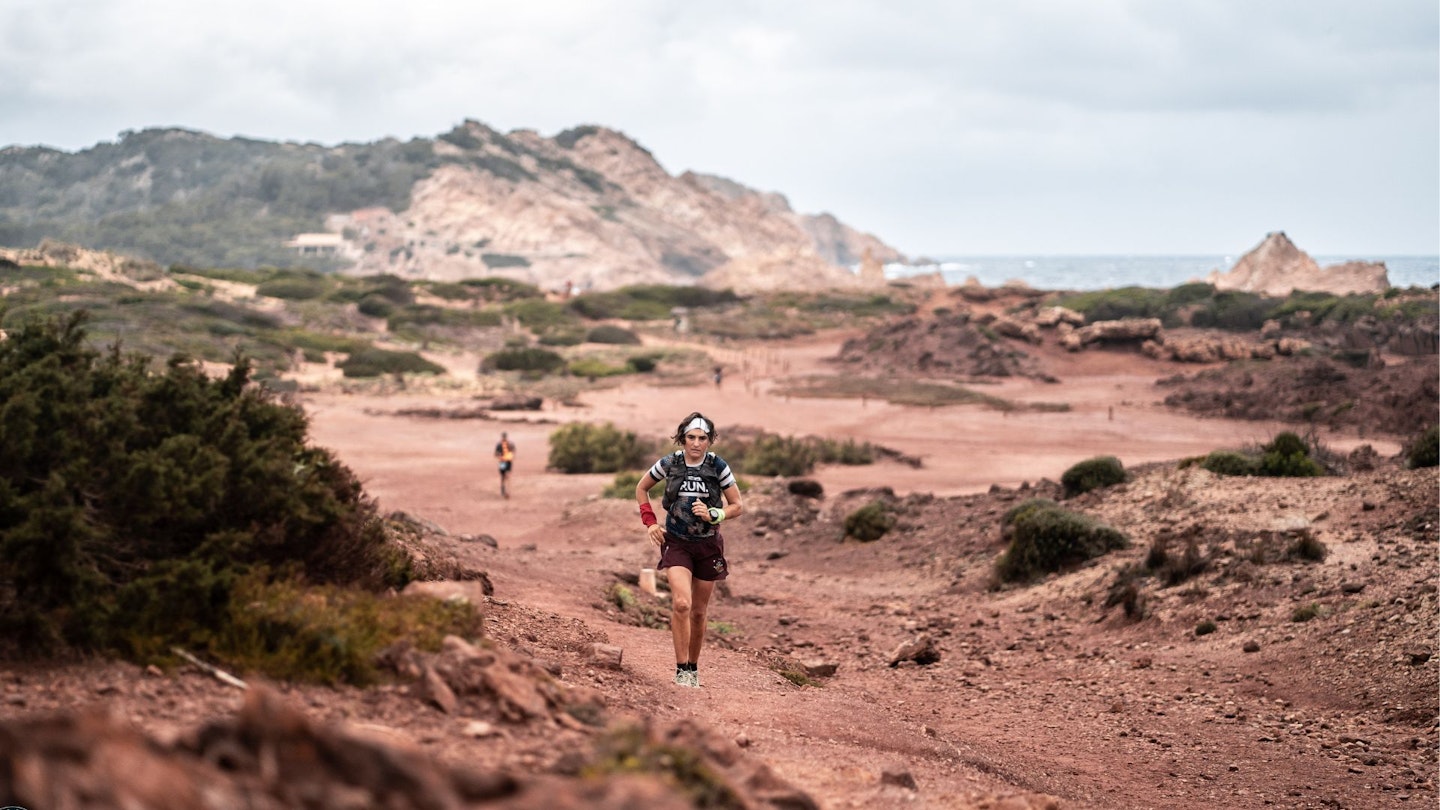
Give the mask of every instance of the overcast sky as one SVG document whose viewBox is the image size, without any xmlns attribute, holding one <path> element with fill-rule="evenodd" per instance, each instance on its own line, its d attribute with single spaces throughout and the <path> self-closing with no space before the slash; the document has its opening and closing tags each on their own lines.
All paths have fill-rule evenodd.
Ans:
<svg viewBox="0 0 1440 810">
<path fill-rule="evenodd" d="M 178 126 L 220 135 L 334 144 L 441 134 L 470 117 L 504 131 L 525 127 L 549 135 L 583 123 L 618 128 L 650 150 L 670 173 L 697 170 L 784 194 L 801 213 L 828 212 L 910 254 L 1239 254 L 1280 229 L 1311 255 L 1360 257 L 1440 253 L 1440 12 L 1436 0 L 942 0 L 520 1 L 411 0 L 384 4 L 330 0 L 258 0 L 218 4 L 176 0 L 5 0 L 0 3 L 0 145 L 48 145 L 72 152 L 115 139 L 122 130 Z"/>
</svg>

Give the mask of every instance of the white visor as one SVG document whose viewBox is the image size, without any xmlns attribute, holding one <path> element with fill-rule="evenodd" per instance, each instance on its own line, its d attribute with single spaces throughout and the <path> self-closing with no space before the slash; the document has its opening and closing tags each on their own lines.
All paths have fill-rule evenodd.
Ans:
<svg viewBox="0 0 1440 810">
<path fill-rule="evenodd" d="M 685 429 L 685 432 L 698 429 L 704 432 L 708 435 L 711 431 L 709 424 L 702 417 L 697 417 L 692 419 Z"/>
</svg>

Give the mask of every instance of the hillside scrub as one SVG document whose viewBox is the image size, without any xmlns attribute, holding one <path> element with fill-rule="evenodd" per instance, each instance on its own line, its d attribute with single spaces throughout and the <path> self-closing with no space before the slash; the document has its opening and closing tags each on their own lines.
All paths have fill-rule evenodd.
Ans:
<svg viewBox="0 0 1440 810">
<path fill-rule="evenodd" d="M 1432 425 L 1407 445 L 1404 452 L 1408 469 L 1440 466 L 1440 427 Z"/>
<path fill-rule="evenodd" d="M 306 446 L 307 420 L 298 408 L 280 404 L 249 381 L 250 366 L 242 359 L 222 379 L 211 379 L 185 357 L 174 356 L 161 373 L 151 373 L 147 358 L 86 347 L 83 311 L 64 319 L 30 319 L 0 343 L 0 547 L 0 636 L 7 651 L 72 648 L 115 651 L 144 658 L 175 643 L 205 650 L 232 622 L 235 588 L 249 576 L 265 583 L 282 579 L 376 589 L 402 586 L 411 578 L 409 557 L 392 544 L 356 476 L 324 449 Z"/>
<path fill-rule="evenodd" d="M 352 351 L 346 359 L 337 364 L 347 378 L 379 377 L 388 374 L 445 374 L 445 368 L 426 359 L 414 352 L 404 352 L 387 350 L 374 347 L 363 347 Z"/>
<path fill-rule="evenodd" d="M 1311 477 L 1325 474 L 1325 469 L 1311 457 L 1309 445 L 1294 432 L 1286 431 L 1280 433 L 1256 452 L 1246 452 L 1230 450 L 1216 450 L 1199 459 L 1182 462 L 1181 467 L 1197 462 L 1204 469 L 1218 475 L 1234 476 Z"/>
<path fill-rule="evenodd" d="M 1008 546 L 995 563 L 995 575 L 1000 582 L 1020 582 L 1033 580 L 1044 574 L 1057 571 L 1129 545 L 1129 538 L 1123 533 L 1084 514 L 1064 509 L 1045 499 L 1036 498 L 1025 501 L 1008 511 L 1002 518 L 1002 537 L 1008 541 Z"/>
<path fill-rule="evenodd" d="M 1119 459 L 1113 456 L 1099 456 L 1079 462 L 1066 470 L 1061 477 L 1065 497 L 1071 497 L 1097 489 L 1124 483 L 1127 477 L 1123 466 Z"/>
<path fill-rule="evenodd" d="M 610 423 L 595 425 L 577 422 L 562 426 L 550 435 L 547 468 L 570 474 L 597 473 L 612 473 L 641 468 L 650 452 L 631 431 L 622 431 Z"/>
</svg>

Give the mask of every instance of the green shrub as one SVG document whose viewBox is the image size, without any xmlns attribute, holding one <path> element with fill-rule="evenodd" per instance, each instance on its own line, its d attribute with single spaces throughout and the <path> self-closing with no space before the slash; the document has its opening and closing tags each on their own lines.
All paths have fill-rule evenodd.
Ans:
<svg viewBox="0 0 1440 810">
<path fill-rule="evenodd" d="M 601 497 L 605 498 L 630 500 L 634 498 L 637 484 L 648 470 L 626 470 L 617 472 L 612 482 L 602 490 Z M 662 481 L 656 481 L 650 492 L 655 492 L 655 488 L 664 486 Z"/>
<path fill-rule="evenodd" d="M 572 298 L 568 305 L 571 310 L 590 320 L 618 319 L 634 321 L 664 320 L 671 317 L 671 310 L 676 307 L 702 308 L 732 303 L 739 300 L 732 291 L 692 286 L 636 285 L 611 291 L 587 293 Z"/>
<path fill-rule="evenodd" d="M 1024 515 L 1034 510 L 1044 508 L 1058 508 L 1058 504 L 1049 498 L 1028 498 L 1013 506 L 1004 513 L 1001 518 L 1002 535 L 1006 536 L 1007 542 L 1009 538 L 1007 533 L 1011 530 L 1015 522 Z"/>
<path fill-rule="evenodd" d="M 1410 443 L 1405 451 L 1406 464 L 1407 468 L 1415 469 L 1440 465 L 1440 427 L 1431 426 Z"/>
<path fill-rule="evenodd" d="M 1301 606 L 1297 606 L 1292 612 L 1291 621 L 1297 623 L 1307 622 L 1322 615 L 1322 610 L 1320 605 L 1312 602 Z"/>
<path fill-rule="evenodd" d="M 1191 315 L 1191 325 L 1202 328 L 1214 328 L 1235 331 L 1251 331 L 1260 329 L 1275 309 L 1275 300 L 1263 298 L 1255 293 L 1231 290 L 1218 292 L 1207 302 L 1205 307 Z"/>
<path fill-rule="evenodd" d="M 378 295 L 366 295 L 360 299 L 357 305 L 359 312 L 370 317 L 387 318 L 395 311 L 395 304 L 385 297 Z"/>
<path fill-rule="evenodd" d="M 585 331 L 579 324 L 564 324 L 562 325 L 548 327 L 538 330 L 537 340 L 541 345 L 554 346 L 575 346 L 584 342 Z"/>
<path fill-rule="evenodd" d="M 648 451 L 641 444 L 633 432 L 619 430 L 613 424 L 595 425 L 577 422 L 563 426 L 551 434 L 548 467 L 570 474 L 589 473 L 610 473 L 642 467 Z"/>
<path fill-rule="evenodd" d="M 1319 464 L 1309 457 L 1309 449 L 1306 443 L 1295 433 L 1287 431 L 1276 435 L 1272 441 L 1264 447 L 1257 469 L 1258 475 L 1274 477 L 1310 477 L 1323 475 L 1324 471 Z"/>
<path fill-rule="evenodd" d="M 310 300 L 322 297 L 327 291 L 328 286 L 324 279 L 318 276 L 290 276 L 275 278 L 258 285 L 256 291 L 256 295 L 288 300 Z"/>
<path fill-rule="evenodd" d="M 512 347 L 490 354 L 483 360 L 481 371 L 532 371 L 544 373 L 556 371 L 565 365 L 565 359 L 555 352 L 545 349 L 530 347 Z"/>
<path fill-rule="evenodd" d="M 1286 557 L 1292 559 L 1300 559 L 1315 562 L 1323 562 L 1328 555 L 1328 547 L 1308 530 L 1302 530 L 1286 550 Z"/>
<path fill-rule="evenodd" d="M 346 359 L 337 364 L 346 378 L 360 378 L 375 377 L 391 374 L 415 373 L 420 374 L 445 374 L 445 368 L 426 359 L 414 352 L 403 352 L 387 350 L 374 347 L 364 347 L 351 352 Z"/>
<path fill-rule="evenodd" d="M 1218 475 L 1237 476 L 1257 475 L 1258 471 L 1258 462 L 1246 455 L 1233 451 L 1217 450 L 1210 453 L 1201 461 L 1200 466 L 1204 469 Z"/>
<path fill-rule="evenodd" d="M 607 324 L 590 329 L 585 335 L 585 342 L 616 345 L 641 345 L 641 340 L 635 333 L 627 329 Z"/>
<path fill-rule="evenodd" d="M 1134 318 L 1159 317 L 1163 314 L 1167 291 L 1131 286 L 1127 287 L 1078 293 L 1061 296 L 1057 304 L 1085 315 L 1088 322 Z"/>
<path fill-rule="evenodd" d="M 876 500 L 850 513 L 844 520 L 845 537 L 865 542 L 870 542 L 880 539 L 896 525 L 896 519 L 888 505 L 884 501 Z"/>
<path fill-rule="evenodd" d="M 1218 628 L 1216 624 L 1213 620 L 1206 619 L 1199 622 L 1195 628 L 1194 633 L 1197 637 L 1207 635 L 1216 632 Z"/>
<path fill-rule="evenodd" d="M 656 357 L 649 355 L 639 355 L 628 358 L 627 363 L 634 372 L 639 373 L 647 373 L 652 372 L 656 368 L 657 362 Z"/>
<path fill-rule="evenodd" d="M 568 372 L 574 376 L 593 379 L 626 374 L 630 372 L 630 366 L 626 365 L 622 366 L 611 365 L 597 358 L 591 357 L 586 357 L 571 362 L 567 368 Z"/>
<path fill-rule="evenodd" d="M 542 299 L 527 298 L 510 302 L 504 305 L 503 310 L 506 314 L 514 318 L 527 328 L 536 331 L 566 326 L 579 328 L 579 323 L 572 314 L 559 304 Z"/>
<path fill-rule="evenodd" d="M 781 476 L 792 477 L 810 474 L 816 462 L 816 454 L 814 448 L 804 440 L 792 437 L 766 434 L 756 439 L 743 453 L 744 468 L 750 475 Z"/>
<path fill-rule="evenodd" d="M 411 305 L 392 310 L 387 320 L 387 328 L 392 332 L 403 332 L 414 327 L 433 326 L 464 328 L 480 328 L 495 327 L 501 325 L 500 313 L 492 309 L 460 309 L 430 305 Z"/>
<path fill-rule="evenodd" d="M 83 311 L 63 321 L 30 319 L 0 344 L 0 584 L 0 645 L 24 650 L 45 646 L 105 650 L 140 656 L 178 644 L 205 651 L 231 619 L 237 584 L 247 576 L 267 578 L 285 570 L 316 584 L 360 585 L 372 589 L 403 586 L 410 577 L 409 559 L 388 541 L 384 526 L 355 476 L 326 450 L 305 446 L 307 419 L 302 410 L 275 402 L 265 390 L 250 383 L 250 366 L 240 359 L 225 377 L 216 379 L 178 355 L 158 374 L 151 374 L 147 358 L 112 351 L 103 355 L 86 348 Z"/>
<path fill-rule="evenodd" d="M 996 574 L 1001 581 L 1027 581 L 1046 573 L 1056 571 L 1128 545 L 1129 540 L 1123 533 L 1088 516 L 1058 507 L 1036 502 L 1015 511 L 1009 526 L 1009 544 L 996 563 Z"/>
<path fill-rule="evenodd" d="M 1065 497 L 1070 497 L 1097 489 L 1123 483 L 1126 479 L 1126 473 L 1120 461 L 1115 456 L 1101 456 L 1079 462 L 1068 469 L 1062 475 L 1061 480 L 1064 490 Z"/>
<path fill-rule="evenodd" d="M 498 277 L 484 277 L 476 279 L 466 279 L 460 282 L 462 286 L 476 290 L 486 301 L 509 301 L 527 298 L 543 298 L 544 294 L 539 288 L 529 283 Z"/>
<path fill-rule="evenodd" d="M 873 464 L 875 449 L 870 443 L 857 443 L 852 439 L 847 439 L 843 442 L 827 439 L 818 439 L 812 442 L 818 463 L 838 464 L 855 466 Z"/>
<path fill-rule="evenodd" d="M 1192 540 L 1188 541 L 1182 554 L 1178 556 L 1169 553 L 1167 542 L 1157 539 L 1146 556 L 1145 567 L 1168 586 L 1177 585 L 1204 572 L 1209 566 L 1209 561 L 1201 552 L 1197 543 Z"/>
<path fill-rule="evenodd" d="M 482 635 L 483 618 L 472 604 L 411 595 L 389 596 L 354 589 L 303 586 L 291 581 L 267 582 L 256 576 L 239 583 L 231 603 L 229 620 L 216 638 L 210 652 L 240 671 L 257 671 L 271 678 L 363 686 L 380 680 L 375 658 L 382 649 L 403 638 L 423 650 L 438 651 L 446 634 L 472 639 Z"/>
</svg>

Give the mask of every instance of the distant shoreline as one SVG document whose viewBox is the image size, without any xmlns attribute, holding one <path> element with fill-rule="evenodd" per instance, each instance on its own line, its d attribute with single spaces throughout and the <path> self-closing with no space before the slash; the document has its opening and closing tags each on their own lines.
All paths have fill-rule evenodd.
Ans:
<svg viewBox="0 0 1440 810">
<path fill-rule="evenodd" d="M 940 272 L 948 285 L 963 285 L 971 276 L 987 287 L 1000 286 L 1011 280 L 1019 280 L 1038 290 L 1093 290 L 1135 286 L 1155 288 L 1170 288 L 1203 278 L 1213 270 L 1227 272 L 1240 255 L 1116 255 L 977 255 L 936 257 L 935 263 L 920 265 L 886 265 L 886 278 L 897 279 Z M 1323 267 L 1350 261 L 1384 262 L 1391 286 L 1403 288 L 1414 286 L 1427 287 L 1440 283 L 1440 256 L 1412 255 L 1352 257 L 1314 256 L 1315 261 Z"/>
</svg>

